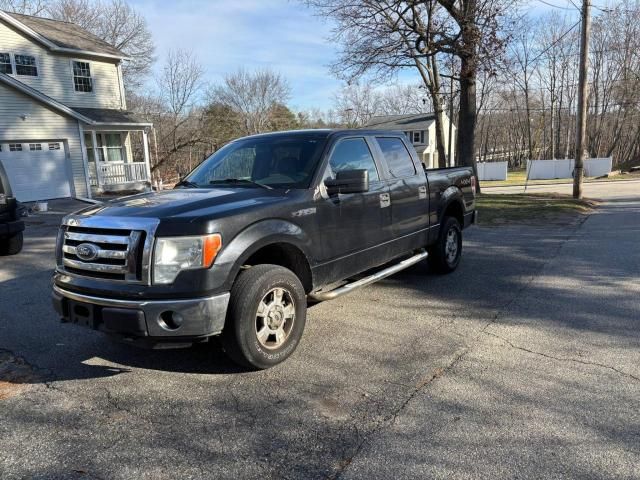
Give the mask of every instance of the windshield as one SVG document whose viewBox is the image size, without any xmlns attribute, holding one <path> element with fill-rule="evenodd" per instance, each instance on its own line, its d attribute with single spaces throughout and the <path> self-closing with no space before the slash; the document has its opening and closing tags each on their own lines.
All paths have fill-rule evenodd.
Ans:
<svg viewBox="0 0 640 480">
<path fill-rule="evenodd" d="M 208 158 L 183 181 L 182 185 L 188 187 L 237 186 L 275 188 L 308 188 L 326 141 L 326 137 L 316 134 L 308 135 L 278 135 L 252 138 L 250 137 L 230 143 Z"/>
</svg>

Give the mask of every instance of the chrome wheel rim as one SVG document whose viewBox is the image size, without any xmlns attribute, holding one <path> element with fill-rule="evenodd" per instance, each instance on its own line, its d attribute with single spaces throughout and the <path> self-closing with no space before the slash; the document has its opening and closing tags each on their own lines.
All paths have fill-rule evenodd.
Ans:
<svg viewBox="0 0 640 480">
<path fill-rule="evenodd" d="M 447 233 L 445 248 L 446 259 L 449 265 L 452 265 L 456 261 L 458 253 L 459 248 L 458 233 L 455 228 L 451 228 Z"/>
<path fill-rule="evenodd" d="M 290 336 L 295 319 L 295 303 L 291 294 L 288 290 L 279 287 L 271 290 L 264 296 L 258 306 L 256 317 L 255 328 L 257 339 L 261 346 L 267 349 L 272 350 L 279 348 L 285 343 Z"/>
</svg>

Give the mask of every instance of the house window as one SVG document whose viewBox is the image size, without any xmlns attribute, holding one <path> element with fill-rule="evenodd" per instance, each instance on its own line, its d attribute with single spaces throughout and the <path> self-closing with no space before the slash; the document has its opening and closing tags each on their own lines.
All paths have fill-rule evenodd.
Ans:
<svg viewBox="0 0 640 480">
<path fill-rule="evenodd" d="M 9 150 L 12 152 L 18 151 L 22 151 L 22 144 L 17 144 L 13 143 L 15 144 L 9 144 Z"/>
<path fill-rule="evenodd" d="M 41 151 L 42 149 L 42 145 L 38 143 L 35 144 L 31 143 L 33 144 L 29 144 L 29 147 L 30 151 Z"/>
<path fill-rule="evenodd" d="M 421 132 L 419 131 L 414 131 L 413 134 L 413 142 L 414 144 L 419 143 L 421 143 Z"/>
<path fill-rule="evenodd" d="M 60 143 L 49 143 L 48 147 L 50 151 L 51 150 L 60 150 Z"/>
<path fill-rule="evenodd" d="M 107 134 L 103 134 L 104 138 L 104 146 L 106 150 L 106 157 L 107 161 L 112 162 L 123 162 L 124 160 L 123 148 L 121 135 L 118 133 L 109 133 Z"/>
<path fill-rule="evenodd" d="M 93 92 L 93 87 L 92 80 L 90 70 L 90 66 L 88 62 L 72 61 L 73 69 L 73 75 L 74 87 L 75 91 L 80 92 Z"/>
<path fill-rule="evenodd" d="M 36 60 L 34 56 L 24 55 L 15 55 L 16 72 L 18 75 L 31 76 L 37 76 L 38 74 L 36 64 Z"/>
<path fill-rule="evenodd" d="M 97 133 L 96 136 L 98 157 L 97 161 L 121 162 L 125 161 L 124 149 L 120 133 Z M 96 162 L 91 133 L 85 133 L 85 144 L 87 151 L 87 157 L 89 162 Z"/>
<path fill-rule="evenodd" d="M 0 73 L 8 74 L 12 74 L 13 70 L 9 53 L 0 53 Z"/>
</svg>

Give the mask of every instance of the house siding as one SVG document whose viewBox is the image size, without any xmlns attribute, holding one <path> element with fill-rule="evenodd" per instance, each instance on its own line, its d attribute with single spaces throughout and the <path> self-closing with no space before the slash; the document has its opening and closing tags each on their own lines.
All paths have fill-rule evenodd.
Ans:
<svg viewBox="0 0 640 480">
<path fill-rule="evenodd" d="M 83 158 L 80 142 L 78 121 L 54 111 L 25 95 L 5 85 L 0 84 L 0 143 L 6 143 L 13 140 L 24 142 L 31 140 L 51 140 L 66 141 L 69 149 L 69 157 L 72 185 L 75 196 L 86 197 L 88 194 L 86 186 Z M 22 119 L 22 115 L 26 115 L 26 120 Z"/>
<path fill-rule="evenodd" d="M 50 51 L 36 41 L 15 30 L 0 20 L 0 52 L 13 55 L 18 54 L 32 55 L 36 57 L 38 72 L 38 77 L 11 75 L 23 83 L 71 107 L 100 108 L 120 109 L 125 105 L 122 97 L 121 78 L 118 70 L 117 59 L 112 62 L 77 56 L 69 56 Z M 89 93 L 81 93 L 74 90 L 71 59 L 81 59 L 89 62 L 93 81 L 94 92 Z"/>
</svg>

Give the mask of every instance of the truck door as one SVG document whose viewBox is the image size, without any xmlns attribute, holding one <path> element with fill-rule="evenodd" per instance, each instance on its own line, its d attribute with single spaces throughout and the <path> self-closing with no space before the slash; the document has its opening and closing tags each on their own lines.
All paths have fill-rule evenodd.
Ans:
<svg viewBox="0 0 640 480">
<path fill-rule="evenodd" d="M 376 136 L 375 140 L 384 161 L 390 194 L 393 238 L 396 248 L 401 251 L 406 251 L 426 245 L 427 241 L 427 230 L 429 225 L 428 188 L 426 177 L 422 169 L 418 170 L 404 142 L 398 137 Z"/>
<path fill-rule="evenodd" d="M 317 203 L 319 225 L 322 237 L 323 251 L 322 263 L 328 263 L 326 271 L 330 272 L 329 276 L 337 279 L 344 278 L 379 264 L 381 252 L 386 248 L 381 244 L 389 239 L 385 237 L 391 219 L 389 193 L 387 183 L 382 179 L 371 151 L 372 145 L 363 137 L 344 137 L 337 140 L 330 150 L 329 159 L 323 179 L 335 178 L 336 172 L 359 169 L 367 169 L 369 177 L 369 191 L 362 193 L 328 195 L 321 184 L 321 195 Z"/>
</svg>

